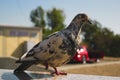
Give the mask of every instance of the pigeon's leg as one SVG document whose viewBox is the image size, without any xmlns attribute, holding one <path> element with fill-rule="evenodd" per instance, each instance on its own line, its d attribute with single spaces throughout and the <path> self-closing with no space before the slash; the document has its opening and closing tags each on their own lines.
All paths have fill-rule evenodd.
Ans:
<svg viewBox="0 0 120 80">
<path fill-rule="evenodd" d="M 49 67 L 48 63 L 45 63 L 45 68 L 47 71 Z"/>
<path fill-rule="evenodd" d="M 56 71 L 51 74 L 62 75 L 67 75 L 67 73 L 63 72 L 59 72 L 56 67 L 54 67 L 52 68 Z"/>
</svg>

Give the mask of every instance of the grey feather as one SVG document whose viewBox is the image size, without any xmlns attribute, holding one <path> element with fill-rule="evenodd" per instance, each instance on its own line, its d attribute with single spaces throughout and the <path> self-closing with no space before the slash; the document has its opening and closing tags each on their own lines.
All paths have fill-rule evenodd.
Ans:
<svg viewBox="0 0 120 80">
<path fill-rule="evenodd" d="M 68 27 L 58 32 L 54 33 L 51 35 L 47 37 L 42 41 L 37 44 L 28 52 L 21 57 L 20 61 L 25 61 L 33 59 L 33 61 L 37 59 L 39 63 L 43 64 L 47 63 L 48 65 L 52 67 L 56 67 L 66 63 L 73 57 L 76 51 L 76 49 L 80 43 L 80 39 L 79 37 L 81 30 L 81 28 L 85 26 L 85 25 L 88 21 L 88 19 L 87 15 L 83 14 L 78 14 L 72 21 Z"/>
</svg>

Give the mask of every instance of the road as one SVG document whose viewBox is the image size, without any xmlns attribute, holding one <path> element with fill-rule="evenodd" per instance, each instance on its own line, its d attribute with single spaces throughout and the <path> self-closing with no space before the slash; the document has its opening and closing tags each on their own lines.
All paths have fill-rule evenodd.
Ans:
<svg viewBox="0 0 120 80">
<path fill-rule="evenodd" d="M 118 60 L 111 60 L 113 61 L 107 60 L 102 60 L 98 63 L 90 63 L 84 64 L 80 63 L 70 64 L 63 65 L 57 68 L 60 70 L 64 70 L 76 68 L 79 68 L 91 66 L 99 66 L 111 64 L 120 64 L 120 59 Z M 4 57 L 6 58 L 0 58 L 0 69 L 16 69 L 14 68 L 18 67 L 19 64 L 15 64 L 16 59 L 8 57 Z M 35 65 L 31 66 L 28 70 L 37 71 L 45 71 L 44 68 L 44 66 L 38 65 L 36 66 Z"/>
<path fill-rule="evenodd" d="M 95 63 L 81 64 L 76 63 L 78 64 L 70 64 L 64 65 L 60 67 L 57 68 L 60 70 L 67 70 L 76 68 L 89 67 L 96 66 L 100 66 L 112 64 L 120 64 L 120 61 L 103 61 L 99 63 Z"/>
<path fill-rule="evenodd" d="M 0 70 L 0 80 L 120 80 L 120 77 L 116 77 L 106 76 L 101 76 L 89 75 L 75 74 L 70 74 L 63 76 L 60 75 L 60 76 L 48 74 L 49 73 L 42 73 L 44 72 L 40 73 L 41 72 L 28 71 L 20 73 L 13 73 L 13 70 L 1 69 Z"/>
<path fill-rule="evenodd" d="M 5 69 L 0 69 L 0 80 L 120 80 L 120 77 L 104 76 L 87 75 L 77 74 L 69 74 L 65 76 L 56 76 L 52 75 L 48 72 L 42 71 L 40 70 L 44 70 L 44 67 L 39 65 L 37 65 L 37 67 L 33 65 L 31 68 L 31 70 L 35 70 L 36 71 L 26 71 L 23 73 L 13 73 L 13 71 L 16 67 L 14 63 L 13 65 L 14 60 L 13 62 L 12 60 L 10 64 L 10 60 L 8 61 L 7 59 L 6 62 L 9 62 L 9 64 L 4 64 L 4 66 L 8 66 L 12 65 L 11 67 L 13 68 L 5 67 L 10 69 L 7 69 L 3 68 Z M 80 64 L 78 63 L 74 64 L 70 64 L 64 65 L 60 67 L 57 68 L 60 70 L 67 70 L 77 68 L 87 67 L 90 66 L 88 67 L 95 66 L 100 66 L 112 64 L 120 64 L 120 61 L 103 61 L 99 63 L 94 63 Z M 1 61 L 3 64 L 2 60 Z M 5 63 L 5 61 L 3 62 Z M 29 68 L 28 70 L 30 70 Z M 35 69 L 36 67 L 36 70 Z"/>
</svg>

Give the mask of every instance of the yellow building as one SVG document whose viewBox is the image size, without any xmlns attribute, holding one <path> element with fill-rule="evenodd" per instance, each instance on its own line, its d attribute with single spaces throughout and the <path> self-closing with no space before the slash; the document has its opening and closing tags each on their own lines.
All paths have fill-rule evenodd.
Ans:
<svg viewBox="0 0 120 80">
<path fill-rule="evenodd" d="M 0 57 L 7 57 L 12 56 L 19 57 L 24 54 L 27 50 L 27 42 L 30 42 L 37 43 L 42 40 L 42 29 L 36 27 L 32 28 L 28 27 L 22 27 L 16 26 L 18 27 L 12 26 L 10 26 L 0 25 Z"/>
</svg>

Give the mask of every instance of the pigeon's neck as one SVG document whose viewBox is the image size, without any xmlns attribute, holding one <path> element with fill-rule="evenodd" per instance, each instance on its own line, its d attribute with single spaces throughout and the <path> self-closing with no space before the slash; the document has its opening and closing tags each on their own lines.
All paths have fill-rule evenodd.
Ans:
<svg viewBox="0 0 120 80">
<path fill-rule="evenodd" d="M 79 37 L 77 36 L 80 35 L 81 30 L 82 26 L 82 24 L 75 23 L 71 23 L 68 27 L 67 29 L 71 31 L 71 32 L 75 37 L 75 38 Z"/>
</svg>

